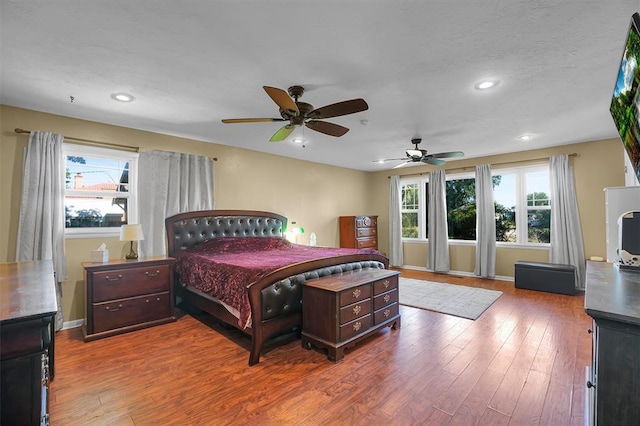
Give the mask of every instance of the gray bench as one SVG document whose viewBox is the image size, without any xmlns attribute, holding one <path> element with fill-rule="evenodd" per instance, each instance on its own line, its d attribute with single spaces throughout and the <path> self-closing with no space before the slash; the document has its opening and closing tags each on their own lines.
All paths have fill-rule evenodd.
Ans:
<svg viewBox="0 0 640 426">
<path fill-rule="evenodd" d="M 575 266 L 571 265 L 522 261 L 515 262 L 515 287 L 517 288 L 571 295 L 575 295 L 576 270 Z"/>
</svg>

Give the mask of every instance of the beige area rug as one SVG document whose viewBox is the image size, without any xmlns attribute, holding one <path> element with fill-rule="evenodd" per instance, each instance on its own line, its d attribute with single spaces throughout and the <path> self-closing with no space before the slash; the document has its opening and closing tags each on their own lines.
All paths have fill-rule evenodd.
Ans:
<svg viewBox="0 0 640 426">
<path fill-rule="evenodd" d="M 502 295 L 501 291 L 457 285 L 419 280 L 399 277 L 399 304 L 434 311 L 464 318 L 475 320 Z"/>
</svg>

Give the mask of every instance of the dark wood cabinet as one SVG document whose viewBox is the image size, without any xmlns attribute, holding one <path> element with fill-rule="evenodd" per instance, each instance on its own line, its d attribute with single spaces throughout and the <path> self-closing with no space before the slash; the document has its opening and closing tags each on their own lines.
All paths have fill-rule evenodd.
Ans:
<svg viewBox="0 0 640 426">
<path fill-rule="evenodd" d="M 156 257 L 139 260 L 113 260 L 106 263 L 83 263 L 85 288 L 85 322 L 83 326 L 84 339 L 87 341 L 174 321 L 173 280 L 173 258 L 165 257 Z"/>
<path fill-rule="evenodd" d="M 586 402 L 590 416 L 590 425 L 640 425 L 640 342 L 640 271 L 619 269 L 610 263 L 598 262 L 588 262 L 585 299 L 585 310 L 593 319 L 592 337 L 593 341 L 592 363 L 587 372 L 587 398 Z"/>
<path fill-rule="evenodd" d="M 0 263 L 0 425 L 47 425 L 49 421 L 48 409 L 49 405 L 49 382 L 53 366 L 54 344 L 54 318 L 57 311 L 55 281 L 52 260 L 9 263 Z"/>
<path fill-rule="evenodd" d="M 372 269 L 368 270 L 355 271 L 313 280 L 306 281 L 302 287 L 303 302 L 302 346 L 308 350 L 313 346 L 327 349 L 328 358 L 333 361 L 340 361 L 344 356 L 344 349 L 367 337 L 385 326 L 400 327 L 400 319 L 398 301 L 398 271 Z"/>
<path fill-rule="evenodd" d="M 339 216 L 340 232 L 340 247 L 349 248 L 355 248 L 364 249 L 362 248 L 378 249 L 378 241 L 377 216 Z"/>
</svg>

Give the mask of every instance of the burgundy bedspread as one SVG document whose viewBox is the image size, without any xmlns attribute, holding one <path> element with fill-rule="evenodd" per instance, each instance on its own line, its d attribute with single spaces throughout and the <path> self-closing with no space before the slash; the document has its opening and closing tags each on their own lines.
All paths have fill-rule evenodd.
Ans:
<svg viewBox="0 0 640 426">
<path fill-rule="evenodd" d="M 250 325 L 250 306 L 246 286 L 275 270 L 288 265 L 311 260 L 366 252 L 379 253 L 375 250 L 317 247 L 293 244 L 283 238 L 261 237 L 223 237 L 210 240 L 196 247 L 177 254 L 175 267 L 183 286 L 189 286 L 214 297 L 237 310 L 239 314 L 239 326 L 244 328 Z M 338 258 L 336 263 L 341 263 Z"/>
</svg>

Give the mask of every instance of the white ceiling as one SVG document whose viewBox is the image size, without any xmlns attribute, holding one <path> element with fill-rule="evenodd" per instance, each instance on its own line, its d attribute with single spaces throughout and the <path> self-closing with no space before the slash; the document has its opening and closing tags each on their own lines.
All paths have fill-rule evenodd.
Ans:
<svg viewBox="0 0 640 426">
<path fill-rule="evenodd" d="M 389 169 L 400 162 L 377 164 L 373 160 L 403 157 L 412 137 L 421 137 L 429 153 L 457 150 L 464 151 L 467 158 L 618 137 L 608 110 L 631 14 L 638 10 L 639 0 L 488 0 L 482 1 L 382 0 L 372 1 L 246 0 L 208 1 L 109 0 L 0 0 L 1 67 L 0 104 L 184 137 L 366 171 Z M 278 108 L 262 89 L 263 84 L 285 89 L 294 84 L 307 88 L 301 100 L 317 107 L 362 96 L 369 104 L 368 111 L 327 120 L 352 129 L 338 139 L 305 128 L 306 148 L 288 141 L 272 143 L 268 139 L 283 123 L 221 124 L 222 118 L 279 117 Z M 486 77 L 500 80 L 498 87 L 481 93 L 473 85 Z M 120 103 L 110 97 L 113 92 L 129 92 L 137 98 L 131 103 Z M 529 143 L 518 140 L 519 134 L 535 134 Z"/>
</svg>

